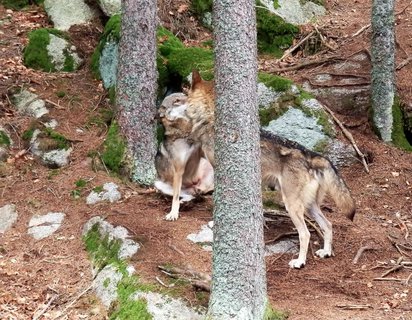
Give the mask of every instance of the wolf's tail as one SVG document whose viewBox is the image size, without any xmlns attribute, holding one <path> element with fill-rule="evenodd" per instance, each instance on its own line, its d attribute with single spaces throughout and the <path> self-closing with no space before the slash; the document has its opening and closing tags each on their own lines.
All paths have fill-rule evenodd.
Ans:
<svg viewBox="0 0 412 320">
<path fill-rule="evenodd" d="M 325 192 L 330 195 L 338 207 L 349 219 L 353 221 L 355 214 L 356 209 L 354 199 L 353 199 L 347 186 L 344 181 L 339 175 L 336 169 L 330 162 L 326 160 L 327 164 L 322 171 L 323 171 L 323 180 L 322 186 Z"/>
</svg>

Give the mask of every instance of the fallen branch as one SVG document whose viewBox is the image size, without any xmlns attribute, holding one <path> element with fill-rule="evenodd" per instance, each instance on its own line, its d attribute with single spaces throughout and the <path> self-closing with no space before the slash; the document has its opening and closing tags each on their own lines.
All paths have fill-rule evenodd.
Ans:
<svg viewBox="0 0 412 320">
<path fill-rule="evenodd" d="M 371 305 L 367 304 L 362 304 L 358 305 L 352 304 L 339 304 L 341 305 L 336 305 L 336 307 L 347 310 L 363 310 L 371 308 L 374 308 Z"/>
<path fill-rule="evenodd" d="M 328 44 L 325 38 L 322 33 L 321 33 L 315 23 L 314 27 L 321 40 L 322 44 L 324 45 L 331 50 L 334 51 L 337 49 L 333 47 Z"/>
<path fill-rule="evenodd" d="M 57 109 L 61 109 L 59 110 L 65 109 L 58 104 L 48 99 L 45 99 L 45 103 L 46 102 L 52 105 Z"/>
<path fill-rule="evenodd" d="M 405 281 L 405 279 L 391 278 L 375 278 L 372 280 L 377 281 L 388 281 L 401 282 Z"/>
<path fill-rule="evenodd" d="M 296 231 L 291 231 L 293 232 L 288 232 L 282 233 L 276 236 L 275 238 L 265 241 L 265 244 L 269 244 L 275 242 L 284 237 L 293 236 L 298 236 L 298 232 Z"/>
<path fill-rule="evenodd" d="M 324 104 L 322 104 L 325 109 L 332 117 L 337 124 L 341 129 L 343 133 L 350 142 L 358 155 L 361 159 L 363 165 L 367 173 L 369 173 L 369 169 L 367 164 L 365 155 L 360 151 L 352 135 L 343 125 L 340 121 L 330 109 Z"/>
<path fill-rule="evenodd" d="M 364 247 L 360 247 L 352 262 L 353 264 L 357 264 L 363 253 L 368 250 L 376 250 L 378 249 L 373 247 L 367 246 L 362 246 Z"/>
<path fill-rule="evenodd" d="M 403 268 L 404 266 L 400 264 L 396 265 L 382 274 L 381 277 L 382 278 L 383 278 L 389 274 L 393 272 L 397 271 Z"/>
<path fill-rule="evenodd" d="M 305 42 L 312 36 L 314 35 L 315 31 L 313 31 L 311 32 L 296 44 L 292 47 L 290 49 L 286 50 L 284 54 L 279 60 L 280 61 L 281 61 L 287 57 L 292 53 L 300 46 Z"/>
<path fill-rule="evenodd" d="M 328 88 L 333 87 L 344 87 L 357 86 L 370 85 L 370 81 L 357 82 L 349 83 L 334 83 L 330 84 L 322 83 L 314 83 L 311 79 L 307 77 L 302 77 L 305 79 L 309 82 L 311 86 L 318 87 L 324 87 Z"/>
<path fill-rule="evenodd" d="M 186 280 L 191 283 L 194 288 L 210 292 L 211 291 L 210 286 L 211 281 L 211 277 L 207 274 L 195 271 L 191 269 L 182 269 L 177 267 L 169 266 L 157 266 L 161 271 L 167 275 L 175 279 L 182 279 Z M 160 283 L 160 279 L 156 279 L 159 281 Z"/>
<path fill-rule="evenodd" d="M 412 56 L 409 56 L 409 57 L 405 59 L 400 63 L 399 64 L 397 67 L 396 65 L 396 69 L 397 71 L 401 69 L 407 65 L 412 61 Z"/>
<path fill-rule="evenodd" d="M 362 27 L 357 31 L 353 34 L 352 35 L 351 37 L 355 37 L 359 35 L 366 30 L 371 27 L 371 24 L 368 24 Z"/>
<path fill-rule="evenodd" d="M 277 73 L 287 72 L 290 71 L 294 71 L 305 68 L 306 67 L 316 65 L 327 63 L 331 63 L 337 61 L 346 60 L 336 55 L 333 56 L 327 57 L 322 59 L 311 61 L 306 61 L 300 64 L 288 67 L 272 69 L 270 72 Z"/>
</svg>

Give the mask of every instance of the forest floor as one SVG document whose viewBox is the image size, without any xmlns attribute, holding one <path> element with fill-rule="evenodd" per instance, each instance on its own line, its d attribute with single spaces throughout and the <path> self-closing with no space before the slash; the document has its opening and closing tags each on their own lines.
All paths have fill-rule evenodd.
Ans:
<svg viewBox="0 0 412 320">
<path fill-rule="evenodd" d="M 104 141 L 107 128 L 92 123 L 102 109 L 111 107 L 99 81 L 93 79 L 89 67 L 89 59 L 97 43 L 102 28 L 98 23 L 85 27 L 70 29 L 71 34 L 86 61 L 85 65 L 75 73 L 47 73 L 26 69 L 22 63 L 22 50 L 27 43 L 28 32 L 41 26 L 49 26 L 46 15 L 36 6 L 20 12 L 8 12 L 0 5 L 0 124 L 12 128 L 16 144 L 12 151 L 12 156 L 25 148 L 20 136 L 28 127 L 31 120 L 16 113 L 9 100 L 10 89 L 25 86 L 42 98 L 55 102 L 50 106 L 50 116 L 59 122 L 58 131 L 75 142 L 70 165 L 58 170 L 47 169 L 28 154 L 18 158 L 0 177 L 0 207 L 12 203 L 16 205 L 20 217 L 13 228 L 0 236 L 0 319 L 31 319 L 34 313 L 49 304 L 41 319 L 52 319 L 60 313 L 63 319 L 106 319 L 106 313 L 89 291 L 79 296 L 92 282 L 91 268 L 81 238 L 81 231 L 85 222 L 95 215 L 104 216 L 110 223 L 124 225 L 143 247 L 131 260 L 143 281 L 156 283 L 156 276 L 166 283 L 171 283 L 156 267 L 162 264 L 172 264 L 207 273 L 211 272 L 211 253 L 185 239 L 187 235 L 197 231 L 213 217 L 211 196 L 183 207 L 180 220 L 169 223 L 162 218 L 170 209 L 171 200 L 155 193 L 148 193 L 131 183 L 112 176 L 104 171 L 93 171 L 87 155 Z M 367 116 L 359 117 L 337 114 L 339 118 L 351 131 L 360 149 L 368 154 L 370 173 L 366 173 L 361 163 L 342 169 L 341 173 L 351 190 L 357 205 L 357 213 L 353 224 L 328 205 L 325 209 L 334 226 L 334 257 L 323 260 L 313 257 L 320 241 L 314 236 L 306 267 L 301 270 L 290 270 L 287 263 L 293 256 L 289 253 L 270 256 L 266 260 L 268 293 L 271 302 L 275 308 L 289 312 L 289 319 L 412 319 L 412 268 L 402 267 L 387 275 L 388 281 L 376 280 L 399 261 L 412 261 L 412 199 L 412 154 L 381 143 L 372 132 Z M 370 27 L 356 36 L 352 35 L 370 22 L 370 2 L 365 0 L 327 1 L 328 14 L 317 23 L 336 43 L 335 55 L 345 56 L 369 48 Z M 397 4 L 397 64 L 412 55 L 412 40 L 410 31 L 412 22 L 412 8 L 407 0 L 399 0 Z M 37 242 L 27 234 L 27 224 L 32 214 L 43 214 L 50 211 L 66 213 L 66 220 L 55 235 Z M 85 196 L 95 187 L 111 180 L 120 186 L 122 200 L 113 204 L 86 205 Z M 396 72 L 399 95 L 406 105 L 412 107 L 412 62 Z M 291 221 L 279 218 L 275 223 L 268 223 L 264 233 L 267 241 L 286 231 L 293 231 Z M 190 304 L 206 303 L 208 296 L 194 291 L 190 287 L 182 286 L 182 293 Z M 180 21 L 178 8 L 188 1 L 182 0 L 159 12 L 174 21 Z M 205 30 L 192 26 L 192 34 L 186 39 L 188 43 L 210 36 Z M 72 193 L 79 178 L 88 181 L 79 199 L 74 199 Z M 300 83 L 303 74 L 311 74 L 309 68 L 283 74 Z M 372 248 L 361 255 L 357 264 L 352 262 L 359 249 L 366 246 Z M 58 91 L 66 92 L 65 98 L 57 98 Z M 317 71 L 328 67 L 319 65 Z M 290 62 L 299 62 L 295 56 Z M 371 70 L 358 70 L 367 74 Z M 277 61 L 266 61 L 269 65 Z"/>
</svg>

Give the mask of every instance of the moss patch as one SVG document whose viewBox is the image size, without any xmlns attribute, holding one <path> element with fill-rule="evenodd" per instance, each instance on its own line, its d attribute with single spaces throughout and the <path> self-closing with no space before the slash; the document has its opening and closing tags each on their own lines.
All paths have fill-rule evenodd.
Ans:
<svg viewBox="0 0 412 320">
<path fill-rule="evenodd" d="M 393 121 L 392 140 L 393 144 L 398 147 L 404 150 L 408 151 L 412 151 L 412 146 L 408 141 L 405 135 L 404 128 L 405 125 L 404 120 L 404 116 L 402 110 L 400 99 L 396 96 L 394 100 L 394 104 L 392 108 Z"/>
<path fill-rule="evenodd" d="M 171 74 L 175 74 L 180 76 L 184 79 L 191 73 L 193 69 L 198 69 L 203 79 L 208 80 L 213 79 L 213 54 L 212 50 L 198 47 L 188 47 L 174 50 L 168 57 L 168 69 Z"/>
<path fill-rule="evenodd" d="M 108 236 L 103 237 L 100 232 L 98 224 L 95 224 L 83 238 L 87 252 L 92 260 L 95 267 L 99 270 L 110 264 L 114 265 L 123 276 L 118 285 L 117 291 L 118 299 L 112 306 L 109 319 L 117 319 L 121 320 L 136 319 L 149 320 L 153 318 L 148 311 L 146 301 L 140 299 L 138 300 L 130 298 L 137 291 L 147 291 L 152 290 L 154 286 L 142 284 L 136 276 L 130 276 L 126 270 L 127 266 L 125 261 L 119 259 L 118 256 L 120 248 L 120 242 L 117 240 L 109 240 Z M 105 280 L 104 285 L 110 284 Z"/>
<path fill-rule="evenodd" d="M 114 41 L 118 43 L 120 39 L 121 17 L 120 15 L 113 15 L 107 22 L 104 29 L 103 33 L 100 38 L 99 42 L 91 58 L 91 69 L 93 74 L 95 78 L 100 79 L 100 73 L 99 68 L 100 56 L 106 42 L 110 41 Z"/>
<path fill-rule="evenodd" d="M 29 42 L 24 50 L 23 57 L 24 65 L 30 68 L 42 70 L 48 72 L 57 71 L 49 56 L 47 51 L 47 47 L 50 42 L 50 34 L 61 37 L 66 38 L 68 37 L 65 34 L 58 30 L 49 28 L 41 28 L 33 31 L 29 33 Z M 65 63 L 64 67 L 64 71 L 73 71 L 74 67 L 74 61 L 72 57 L 67 58 L 67 64 Z M 67 53 L 65 57 L 69 57 Z"/>
<path fill-rule="evenodd" d="M 5 132 L 0 130 L 0 146 L 8 146 L 6 147 L 10 146 L 11 142 L 11 141 L 9 137 Z"/>
<path fill-rule="evenodd" d="M 266 308 L 263 319 L 266 320 L 285 320 L 288 318 L 288 314 L 284 312 L 279 311 L 274 309 L 268 304 L 266 307 Z"/>
<path fill-rule="evenodd" d="M 257 6 L 256 10 L 257 28 L 257 39 L 258 49 L 260 53 L 273 55 L 280 58 L 284 50 L 292 45 L 293 39 L 299 31 L 299 28 L 290 23 L 286 23 L 283 19 L 263 8 L 260 8 L 263 6 L 260 1 L 256 1 Z"/>
<path fill-rule="evenodd" d="M 57 149 L 64 149 L 66 150 L 70 148 L 70 142 L 64 136 L 57 132 L 49 128 L 45 128 L 39 135 L 39 137 L 41 137 L 45 136 L 55 141 L 57 145 Z"/>
<path fill-rule="evenodd" d="M 114 121 L 113 121 L 110 127 L 108 132 L 107 137 L 104 143 L 104 150 L 102 154 L 102 160 L 106 166 L 108 168 L 116 173 L 120 170 L 124 156 L 126 148 L 126 144 L 123 138 L 121 137 L 119 125 Z"/>
<path fill-rule="evenodd" d="M 0 0 L 0 4 L 2 4 L 5 8 L 10 9 L 16 10 L 20 10 L 29 5 L 31 1 L 27 0 Z"/>
<path fill-rule="evenodd" d="M 290 89 L 293 83 L 293 81 L 289 79 L 274 75 L 266 73 L 260 72 L 258 75 L 258 81 L 264 84 L 268 87 L 276 91 L 277 92 L 282 92 L 286 91 Z"/>
<path fill-rule="evenodd" d="M 259 109 L 259 117 L 261 126 L 265 126 L 269 125 L 270 121 L 274 120 L 278 118 L 284 114 L 288 109 L 288 107 L 283 104 L 280 104 L 276 102 L 274 102 L 268 107 Z"/>
</svg>

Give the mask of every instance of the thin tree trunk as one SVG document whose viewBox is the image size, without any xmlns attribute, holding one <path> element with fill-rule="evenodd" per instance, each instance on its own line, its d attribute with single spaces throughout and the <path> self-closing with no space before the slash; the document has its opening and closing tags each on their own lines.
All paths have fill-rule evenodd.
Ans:
<svg viewBox="0 0 412 320">
<path fill-rule="evenodd" d="M 382 140 L 386 142 L 392 141 L 393 118 L 392 113 L 392 109 L 394 101 L 395 88 L 394 83 L 395 59 L 394 32 L 394 0 L 373 0 L 372 11 L 372 28 L 371 51 L 372 58 L 371 91 L 371 97 L 373 112 L 373 120 Z"/>
<path fill-rule="evenodd" d="M 213 319 L 262 319 L 267 302 L 263 236 L 263 216 L 262 212 L 258 110 L 257 101 L 257 70 L 255 0 L 214 0 L 214 23 L 216 64 L 215 69 L 216 91 L 215 155 L 216 163 L 216 181 L 214 195 L 214 222 L 213 271 L 212 290 L 209 307 L 209 316 Z"/>
<path fill-rule="evenodd" d="M 117 82 L 117 103 L 119 110 L 119 123 L 123 134 L 127 140 L 129 153 L 132 160 L 132 169 L 131 176 L 132 180 L 144 185 L 151 185 L 154 181 L 156 174 L 154 162 L 156 151 L 155 119 L 156 109 L 155 105 L 157 86 L 156 48 L 157 5 L 156 0 L 122 0 L 122 9 L 121 37 L 119 47 L 119 60 Z"/>
</svg>

